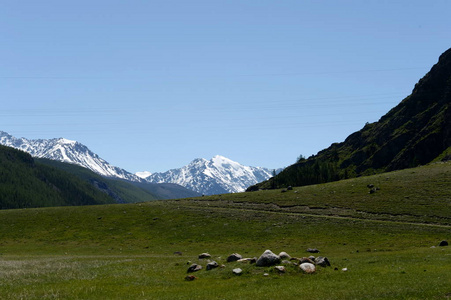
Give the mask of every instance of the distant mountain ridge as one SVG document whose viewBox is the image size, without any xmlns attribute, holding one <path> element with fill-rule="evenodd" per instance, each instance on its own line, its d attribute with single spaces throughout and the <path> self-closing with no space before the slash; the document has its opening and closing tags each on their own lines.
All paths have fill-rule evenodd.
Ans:
<svg viewBox="0 0 451 300">
<path fill-rule="evenodd" d="M 151 174 L 150 176 L 144 177 L 147 181 L 155 183 L 175 183 L 202 194 L 209 195 L 227 193 L 243 192 L 249 186 L 272 177 L 272 171 L 266 168 L 258 167 L 245 166 L 220 155 L 218 155 L 209 160 L 201 158 L 196 159 L 187 165 L 177 169 L 173 169 L 165 172 Z"/>
<path fill-rule="evenodd" d="M 431 69 L 415 86 L 411 94 L 403 100 L 375 123 L 368 123 L 360 130 L 348 136 L 344 142 L 332 144 L 330 147 L 307 159 L 302 159 L 295 164 L 288 167 L 273 179 L 251 187 L 247 190 L 255 190 L 261 188 L 267 188 L 308 185 L 338 180 L 347 178 L 396 170 L 427 164 L 434 160 L 445 160 L 451 158 L 451 49 L 447 49 L 440 57 L 438 62 Z"/>
<path fill-rule="evenodd" d="M 93 152 L 84 145 L 78 142 L 63 138 L 30 140 L 25 138 L 17 138 L 5 132 L 0 131 L 0 144 L 18 149 L 27 152 L 34 157 L 39 158 L 45 158 L 78 165 L 89 169 L 98 174 L 109 177 L 113 177 L 133 181 L 142 182 L 141 178 L 118 167 L 113 166 Z"/>
</svg>

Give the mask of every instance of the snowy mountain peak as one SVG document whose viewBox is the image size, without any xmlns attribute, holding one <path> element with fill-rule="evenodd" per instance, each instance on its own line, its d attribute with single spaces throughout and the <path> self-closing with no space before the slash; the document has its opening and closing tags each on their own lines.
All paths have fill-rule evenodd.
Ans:
<svg viewBox="0 0 451 300">
<path fill-rule="evenodd" d="M 242 192 L 248 187 L 252 185 L 265 180 L 271 177 L 271 171 L 266 168 L 245 166 L 239 163 L 220 155 L 216 155 L 210 160 L 199 158 L 194 160 L 187 165 L 178 169 L 174 169 L 161 173 L 155 173 L 145 178 L 147 181 L 155 183 L 175 183 L 200 193 L 207 195 L 226 193 Z"/>
<path fill-rule="evenodd" d="M 103 176 L 114 177 L 135 181 L 142 181 L 142 179 L 137 176 L 117 167 L 111 165 L 90 150 L 84 145 L 76 141 L 63 138 L 30 140 L 23 138 L 16 138 L 3 131 L 0 131 L 0 144 L 18 149 L 27 152 L 33 156 L 39 158 L 45 158 L 75 164 L 89 169 Z"/>
<path fill-rule="evenodd" d="M 76 141 L 70 140 L 63 138 L 59 138 L 58 140 L 58 144 L 59 143 L 63 145 L 67 145 L 74 146 L 78 143 Z"/>
</svg>

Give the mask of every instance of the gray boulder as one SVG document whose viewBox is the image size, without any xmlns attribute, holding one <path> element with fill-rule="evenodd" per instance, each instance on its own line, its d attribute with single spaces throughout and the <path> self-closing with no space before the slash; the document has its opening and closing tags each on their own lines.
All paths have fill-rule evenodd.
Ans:
<svg viewBox="0 0 451 300">
<path fill-rule="evenodd" d="M 325 267 L 330 266 L 330 263 L 327 257 L 324 257 L 320 256 L 315 259 L 315 264 L 320 266 Z"/>
<path fill-rule="evenodd" d="M 187 273 L 189 273 L 196 272 L 202 269 L 202 266 L 197 264 L 193 264 L 188 268 Z"/>
<path fill-rule="evenodd" d="M 208 253 L 202 253 L 200 254 L 199 254 L 198 258 L 200 259 L 211 258 L 211 255 Z"/>
<path fill-rule="evenodd" d="M 227 262 L 234 262 L 239 260 L 243 258 L 242 255 L 241 255 L 237 253 L 235 253 L 231 254 L 227 259 Z"/>
<path fill-rule="evenodd" d="M 281 260 L 279 256 L 275 254 L 270 250 L 266 250 L 258 259 L 256 263 L 256 266 L 260 267 L 264 267 L 276 265 L 276 264 L 280 263 Z"/>
<path fill-rule="evenodd" d="M 291 259 L 291 257 L 288 253 L 284 252 L 280 252 L 279 255 L 280 258 L 283 259 L 287 259 L 287 260 Z"/>
<path fill-rule="evenodd" d="M 219 266 L 219 264 L 215 261 L 211 261 L 213 262 L 209 262 L 206 266 L 206 270 L 208 270 L 206 271 L 211 270 L 215 268 L 218 268 Z"/>
</svg>

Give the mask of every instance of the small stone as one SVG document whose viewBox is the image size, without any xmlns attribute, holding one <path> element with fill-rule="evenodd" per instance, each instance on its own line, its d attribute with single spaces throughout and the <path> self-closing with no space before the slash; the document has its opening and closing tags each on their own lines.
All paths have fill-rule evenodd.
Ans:
<svg viewBox="0 0 451 300">
<path fill-rule="evenodd" d="M 269 273 L 264 273 L 263 276 L 267 277 L 268 275 L 269 277 Z"/>
<path fill-rule="evenodd" d="M 286 273 L 286 268 L 283 266 L 275 266 L 274 268 L 280 273 Z"/>
<path fill-rule="evenodd" d="M 344 272 L 348 271 L 348 269 L 346 268 L 342 268 L 343 273 Z"/>
<path fill-rule="evenodd" d="M 241 268 L 236 268 L 232 270 L 233 274 L 237 275 L 241 275 L 243 271 Z"/>
<path fill-rule="evenodd" d="M 211 255 L 208 253 L 201 253 L 203 254 L 199 254 L 198 258 L 201 259 L 211 258 Z"/>
<path fill-rule="evenodd" d="M 313 264 L 315 263 L 314 261 L 314 257 L 313 260 L 311 258 L 303 257 L 300 259 L 299 258 L 300 263 L 309 263 Z"/>
<path fill-rule="evenodd" d="M 280 259 L 291 259 L 291 257 L 288 253 L 284 252 L 280 252 L 279 255 Z"/>
<path fill-rule="evenodd" d="M 231 254 L 227 259 L 227 262 L 234 262 L 239 260 L 243 258 L 242 255 L 241 255 L 237 253 L 235 253 Z"/>
<path fill-rule="evenodd" d="M 248 263 L 256 263 L 257 259 L 256 257 L 252 258 L 244 258 L 237 260 L 237 262 Z"/>
<path fill-rule="evenodd" d="M 319 253 L 320 251 L 318 249 L 314 248 L 308 248 L 306 251 L 310 253 Z"/>
<path fill-rule="evenodd" d="M 202 269 L 202 266 L 197 264 L 193 264 L 188 268 L 187 273 L 189 273 L 196 272 Z"/>
<path fill-rule="evenodd" d="M 315 259 L 315 264 L 320 266 L 325 267 L 330 266 L 330 263 L 328 259 L 326 258 L 328 257 L 322 257 L 320 256 Z"/>
<path fill-rule="evenodd" d="M 211 261 L 213 262 L 209 262 L 206 267 L 207 272 L 209 270 L 215 269 L 213 268 L 218 268 L 219 266 L 219 264 L 215 261 Z"/>
<path fill-rule="evenodd" d="M 310 274 L 314 273 L 316 270 L 316 268 L 314 264 L 308 263 L 303 263 L 301 264 L 300 265 L 300 269 L 305 272 L 305 273 Z"/>
<path fill-rule="evenodd" d="M 447 241 L 446 240 L 442 240 L 439 244 L 439 246 L 442 246 L 440 247 L 444 246 L 448 246 L 449 245 Z"/>
<path fill-rule="evenodd" d="M 185 278 L 186 281 L 192 281 L 198 278 L 193 275 L 187 275 Z"/>
</svg>

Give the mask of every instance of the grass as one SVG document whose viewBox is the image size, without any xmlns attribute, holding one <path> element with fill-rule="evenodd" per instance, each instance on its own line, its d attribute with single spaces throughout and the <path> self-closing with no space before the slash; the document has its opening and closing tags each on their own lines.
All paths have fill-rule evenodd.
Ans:
<svg viewBox="0 0 451 300">
<path fill-rule="evenodd" d="M 451 292 L 451 251 L 449 247 L 435 247 L 441 240 L 450 238 L 451 192 L 449 188 L 451 164 L 447 163 L 322 185 L 299 188 L 283 193 L 279 190 L 205 197 L 175 201 L 161 201 L 121 205 L 107 205 L 83 207 L 62 207 L 0 211 L 0 299 L 445 299 Z M 247 264 L 225 262 L 228 255 L 236 251 L 246 257 L 258 256 L 267 249 L 277 252 L 285 251 L 296 257 L 308 256 L 306 248 L 318 248 L 331 261 L 332 267 L 318 269 L 317 274 L 303 275 L 296 266 L 287 265 L 287 274 L 279 274 L 271 268 L 260 268 Z M 205 271 L 206 260 L 198 260 L 197 254 L 208 251 L 217 262 L 226 267 Z M 201 263 L 205 269 L 193 274 L 198 278 L 190 282 L 183 280 L 190 263 Z M 375 194 L 368 194 L 368 182 L 381 187 Z M 239 266 L 245 273 L 235 277 L 230 270 Z"/>
</svg>

